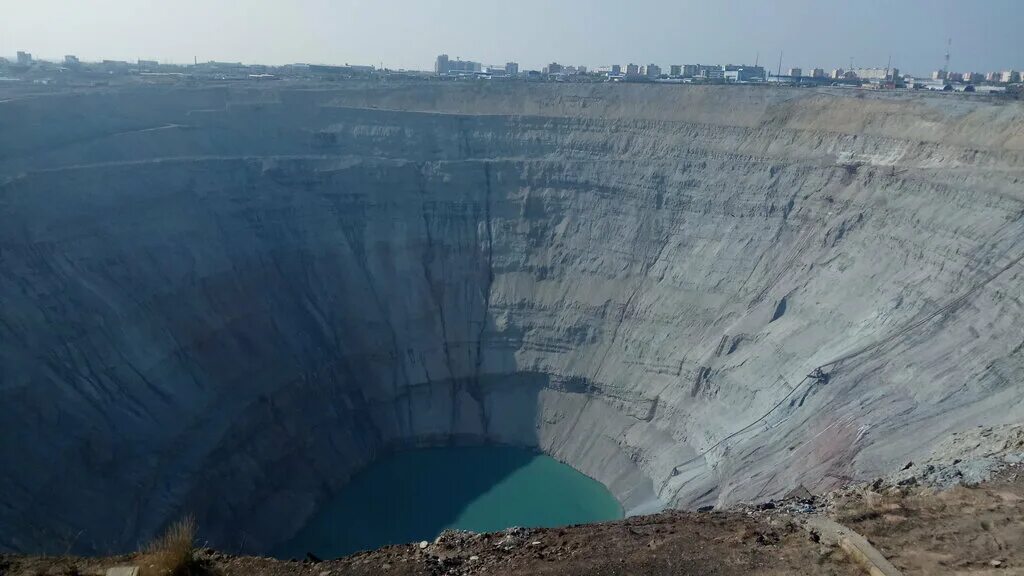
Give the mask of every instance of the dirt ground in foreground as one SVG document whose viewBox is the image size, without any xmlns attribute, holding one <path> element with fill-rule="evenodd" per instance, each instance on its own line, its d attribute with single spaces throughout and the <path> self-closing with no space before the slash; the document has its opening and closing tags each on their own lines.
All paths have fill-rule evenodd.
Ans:
<svg viewBox="0 0 1024 576">
<path fill-rule="evenodd" d="M 977 487 L 958 487 L 939 493 L 908 487 L 841 491 L 834 495 L 833 519 L 862 534 L 888 559 L 906 575 L 952 574 L 957 575 L 1024 575 L 1024 467 L 1007 469 L 991 481 Z"/>
<path fill-rule="evenodd" d="M 222 576 L 473 575 L 707 575 L 863 575 L 861 568 L 849 562 L 841 551 L 820 543 L 800 525 L 807 514 L 824 514 L 862 534 L 906 575 L 957 574 L 1024 575 L 1024 468 L 1008 469 L 992 481 L 976 487 L 958 487 L 941 493 L 911 484 L 850 487 L 821 498 L 738 508 L 723 512 L 670 512 L 606 523 L 554 529 L 511 529 L 490 535 L 448 531 L 432 543 L 388 547 L 331 561 L 281 561 L 267 558 L 232 556 L 206 549 L 199 552 L 205 574 Z M 137 556 L 105 558 L 35 557 L 0 555 L 0 574 L 14 576 L 50 576 L 101 575 L 111 566 L 141 564 Z"/>
<path fill-rule="evenodd" d="M 210 573 L 226 576 L 299 576 L 488 574 L 521 576 L 527 574 L 574 575 L 716 575 L 739 574 L 781 575 L 800 574 L 854 575 L 860 573 L 839 554 L 814 542 L 793 522 L 748 517 L 744 512 L 710 513 L 671 512 L 621 521 L 556 529 L 512 529 L 492 534 L 446 533 L 423 549 L 417 544 L 388 547 L 332 561 L 283 561 L 254 557 L 232 557 L 204 550 Z M 13 576 L 67 575 L 101 573 L 107 566 L 135 564 L 131 555 L 103 560 L 67 558 L 9 557 L 0 559 L 8 565 L 0 571 Z"/>
</svg>

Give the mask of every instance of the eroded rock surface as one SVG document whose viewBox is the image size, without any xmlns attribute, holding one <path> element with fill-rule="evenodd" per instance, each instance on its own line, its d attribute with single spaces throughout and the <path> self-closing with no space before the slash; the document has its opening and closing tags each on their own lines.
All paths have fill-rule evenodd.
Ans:
<svg viewBox="0 0 1024 576">
<path fill-rule="evenodd" d="M 397 446 L 489 441 L 535 446 L 606 484 L 630 512 L 770 499 L 801 485 L 816 491 L 892 471 L 956 430 L 1021 421 L 1024 330 L 1021 287 L 1024 247 L 1024 107 L 1019 103 L 949 97 L 735 87 L 398 84 L 344 87 L 103 88 L 0 100 L 0 483 L 0 549 L 106 551 L 132 548 L 183 512 L 195 513 L 211 545 L 261 552 L 293 534 L 328 493 L 381 451 Z M 805 378 L 821 366 L 828 381 Z"/>
</svg>

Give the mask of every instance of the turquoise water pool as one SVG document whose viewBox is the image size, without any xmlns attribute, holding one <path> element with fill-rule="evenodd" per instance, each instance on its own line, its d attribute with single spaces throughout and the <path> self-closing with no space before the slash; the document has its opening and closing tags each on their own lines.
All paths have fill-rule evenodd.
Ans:
<svg viewBox="0 0 1024 576">
<path fill-rule="evenodd" d="M 385 545 L 433 539 L 440 531 L 449 528 L 477 531 L 497 531 L 511 526 L 546 527 L 611 520 L 623 517 L 620 505 L 602 484 L 547 456 L 524 449 L 490 446 L 429 449 L 401 452 L 379 459 L 357 475 L 315 515 L 293 539 L 277 551 L 277 556 L 302 558 L 308 551 L 326 559 Z"/>
</svg>

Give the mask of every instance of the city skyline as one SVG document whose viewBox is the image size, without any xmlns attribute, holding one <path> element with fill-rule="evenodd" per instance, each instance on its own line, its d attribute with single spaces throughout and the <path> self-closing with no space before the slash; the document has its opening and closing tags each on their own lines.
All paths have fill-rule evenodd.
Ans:
<svg viewBox="0 0 1024 576">
<path fill-rule="evenodd" d="M 708 7 L 694 2 L 641 0 L 623 6 L 622 2 L 566 0 L 553 7 L 537 0 L 526 0 L 511 8 L 494 2 L 383 0 L 377 2 L 309 0 L 289 4 L 288 10 L 268 0 L 250 1 L 243 13 L 223 5 L 207 8 L 197 0 L 184 0 L 171 7 L 152 0 L 94 0 L 81 9 L 67 1 L 44 0 L 5 7 L 0 25 L 0 55 L 11 58 L 22 49 L 41 59 L 58 60 L 71 53 L 85 60 L 154 60 L 177 63 L 214 60 L 269 64 L 301 62 L 333 64 L 366 64 L 397 69 L 431 70 L 437 54 L 492 64 L 516 61 L 525 69 L 539 69 L 553 61 L 594 67 L 631 63 L 711 63 L 760 64 L 770 70 L 781 68 L 815 68 L 864 67 L 891 65 L 920 76 L 943 67 L 947 38 L 953 38 L 951 71 L 989 71 L 1024 67 L 1024 44 L 1019 33 L 1024 4 L 1006 0 L 988 0 L 969 5 L 950 0 L 840 3 L 827 6 L 808 0 L 785 0 L 769 3 L 727 0 Z"/>
</svg>

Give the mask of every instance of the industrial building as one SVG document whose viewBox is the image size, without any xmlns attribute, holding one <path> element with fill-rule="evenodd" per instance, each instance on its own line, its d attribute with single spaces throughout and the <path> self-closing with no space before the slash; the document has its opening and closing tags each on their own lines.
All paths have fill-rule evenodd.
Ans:
<svg viewBox="0 0 1024 576">
<path fill-rule="evenodd" d="M 899 79 L 899 70 L 896 68 L 854 68 L 849 71 L 853 74 L 853 77 L 864 80 L 889 82 L 893 82 Z M 850 76 L 844 74 L 844 78 L 849 78 Z"/>
<path fill-rule="evenodd" d="M 375 69 L 371 66 L 361 66 L 347 65 L 343 66 L 325 65 L 306 65 L 305 67 L 308 72 L 312 74 L 319 75 L 326 78 L 339 78 L 359 76 L 367 76 L 373 73 Z"/>
<path fill-rule="evenodd" d="M 719 66 L 700 66 L 700 70 L 699 77 L 709 80 L 725 80 L 725 70 Z"/>
<path fill-rule="evenodd" d="M 435 65 L 435 73 L 441 75 L 464 73 L 473 73 L 482 72 L 483 66 L 481 63 L 472 61 L 451 60 L 447 54 L 441 54 L 436 58 Z"/>
<path fill-rule="evenodd" d="M 471 61 L 462 61 L 457 59 L 457 60 L 449 62 L 448 73 L 474 73 L 482 71 L 482 63 Z"/>
<path fill-rule="evenodd" d="M 583 65 L 563 65 L 556 62 L 553 62 L 542 69 L 542 73 L 549 75 L 570 76 L 583 75 L 587 74 L 588 68 Z"/>
<path fill-rule="evenodd" d="M 118 60 L 104 59 L 101 63 L 102 67 L 106 70 L 114 72 L 124 72 L 130 69 L 131 66 L 129 62 Z"/>
<path fill-rule="evenodd" d="M 766 72 L 764 68 L 756 65 L 752 66 L 748 65 L 727 65 L 722 67 L 723 73 L 723 78 L 728 82 L 762 82 L 766 80 Z"/>
</svg>

